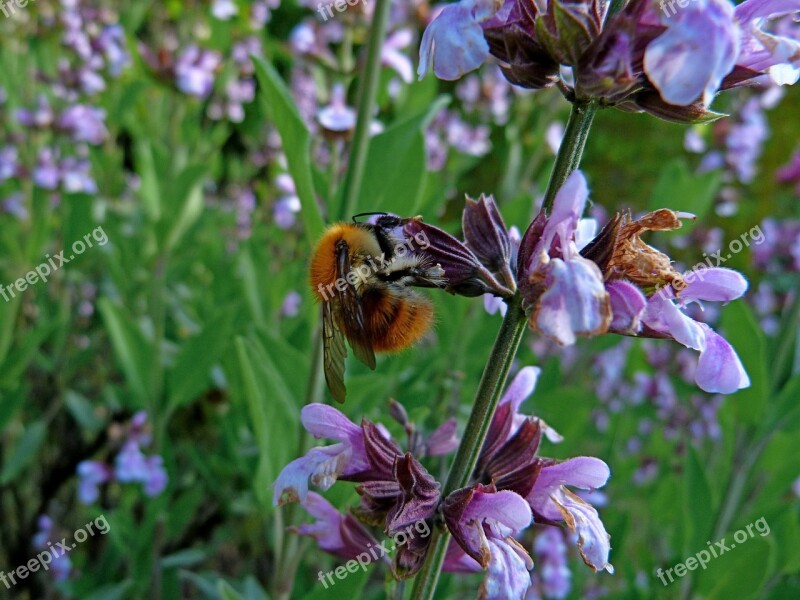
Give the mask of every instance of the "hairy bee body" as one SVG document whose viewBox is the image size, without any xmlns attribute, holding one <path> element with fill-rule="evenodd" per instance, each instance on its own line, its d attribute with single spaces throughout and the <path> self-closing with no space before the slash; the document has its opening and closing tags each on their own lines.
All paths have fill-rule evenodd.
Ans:
<svg viewBox="0 0 800 600">
<path fill-rule="evenodd" d="M 322 305 L 325 378 L 334 398 L 343 402 L 346 392 L 344 381 L 344 361 L 346 353 L 343 338 L 348 341 L 356 357 L 370 368 L 375 369 L 374 352 L 396 352 L 407 348 L 420 340 L 433 324 L 434 314 L 432 302 L 408 286 L 439 287 L 443 281 L 441 267 L 426 265 L 425 260 L 407 248 L 408 241 L 393 237 L 390 227 L 367 223 L 340 223 L 330 227 L 317 244 L 311 259 L 309 279 L 312 290 Z"/>
</svg>

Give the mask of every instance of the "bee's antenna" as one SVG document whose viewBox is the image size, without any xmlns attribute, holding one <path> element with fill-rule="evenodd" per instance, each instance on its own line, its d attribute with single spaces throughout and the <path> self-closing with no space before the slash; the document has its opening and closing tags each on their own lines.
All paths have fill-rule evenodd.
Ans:
<svg viewBox="0 0 800 600">
<path fill-rule="evenodd" d="M 380 212 L 364 212 L 353 216 L 352 219 L 354 223 L 360 222 L 356 219 L 363 217 L 368 216 L 382 215 L 386 215 L 389 213 L 378 211 Z"/>
</svg>

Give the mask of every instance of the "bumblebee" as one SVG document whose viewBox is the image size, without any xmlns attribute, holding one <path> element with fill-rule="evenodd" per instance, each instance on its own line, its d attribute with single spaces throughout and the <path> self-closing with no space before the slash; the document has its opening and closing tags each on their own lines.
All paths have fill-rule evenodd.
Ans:
<svg viewBox="0 0 800 600">
<path fill-rule="evenodd" d="M 344 368 L 346 355 L 345 338 L 358 359 L 372 370 L 376 369 L 375 352 L 396 352 L 409 347 L 421 339 L 433 324 L 434 310 L 430 300 L 410 287 L 445 287 L 444 271 L 440 265 L 434 264 L 421 253 L 429 244 L 425 235 L 407 236 L 401 234 L 404 220 L 391 215 L 381 214 L 374 223 L 362 222 L 338 223 L 327 229 L 317 244 L 311 258 L 309 281 L 314 294 L 322 304 L 323 346 L 324 369 L 327 385 L 334 399 L 342 403 L 345 399 Z"/>
</svg>

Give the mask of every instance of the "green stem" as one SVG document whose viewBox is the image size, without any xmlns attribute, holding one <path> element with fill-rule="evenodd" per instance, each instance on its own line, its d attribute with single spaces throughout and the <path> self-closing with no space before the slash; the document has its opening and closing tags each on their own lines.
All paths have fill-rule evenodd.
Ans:
<svg viewBox="0 0 800 600">
<path fill-rule="evenodd" d="M 347 218 L 355 212 L 363 181 L 369 144 L 370 127 L 376 102 L 377 92 L 381 69 L 381 54 L 386 36 L 390 4 L 390 0 L 377 0 L 370 32 L 365 69 L 359 85 L 359 104 L 357 120 L 343 192 L 343 201 L 339 216 L 341 220 Z"/>
<path fill-rule="evenodd" d="M 499 400 L 500 394 L 522 338 L 527 320 L 521 305 L 521 299 L 517 294 L 509 302 L 507 311 L 479 385 L 472 411 L 444 488 L 444 498 L 453 491 L 464 487 L 468 484 Z M 428 600 L 432 598 L 437 584 L 450 536 L 446 529 L 438 528 L 433 533 L 430 547 L 425 564 L 417 576 L 412 598 Z"/>
<path fill-rule="evenodd" d="M 468 485 L 494 414 L 510 368 L 522 338 L 527 321 L 519 293 L 508 301 L 508 310 L 502 324 L 480 382 L 473 408 L 443 491 L 443 497 Z M 574 102 L 564 137 L 553 168 L 544 201 L 544 209 L 550 212 L 557 192 L 572 172 L 578 168 L 593 120 L 598 108 L 594 100 Z M 413 600 L 429 600 L 433 598 L 445 557 L 450 535 L 446 528 L 439 526 L 434 530 L 425 563 L 417 575 L 412 595 Z"/>
<path fill-rule="evenodd" d="M 556 195 L 570 174 L 578 168 L 593 120 L 598 108 L 597 102 L 593 100 L 578 100 L 573 105 L 562 143 L 553 168 L 544 200 L 543 207 L 546 213 L 551 212 Z"/>
</svg>

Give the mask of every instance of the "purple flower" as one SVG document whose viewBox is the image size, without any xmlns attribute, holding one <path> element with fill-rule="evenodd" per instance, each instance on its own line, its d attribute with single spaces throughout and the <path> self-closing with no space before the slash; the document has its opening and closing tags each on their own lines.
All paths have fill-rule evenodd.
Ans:
<svg viewBox="0 0 800 600">
<path fill-rule="evenodd" d="M 143 480 L 145 496 L 154 497 L 159 495 L 166 487 L 168 483 L 168 476 L 163 465 L 163 458 L 158 455 L 152 455 L 146 458 L 146 472 Z"/>
<path fill-rule="evenodd" d="M 574 344 L 578 335 L 595 335 L 606 331 L 611 321 L 609 298 L 604 286 L 602 273 L 594 262 L 580 255 L 576 240 L 580 219 L 588 197 L 587 183 L 581 172 L 576 171 L 569 177 L 556 196 L 552 213 L 549 217 L 542 211 L 530 225 L 521 242 L 517 268 L 517 279 L 525 304 L 531 308 L 530 321 L 531 327 L 562 345 Z"/>
<path fill-rule="evenodd" d="M 284 298 L 280 312 L 281 316 L 286 317 L 296 317 L 299 313 L 299 308 L 302 302 L 302 298 L 299 293 L 292 289 Z"/>
<path fill-rule="evenodd" d="M 647 303 L 646 299 L 636 286 L 626 280 L 617 280 L 606 283 L 606 288 L 609 296 L 612 314 L 612 320 L 609 327 L 610 331 L 626 335 L 637 335 L 641 329 L 641 318 Z"/>
<path fill-rule="evenodd" d="M 450 418 L 432 432 L 424 442 L 423 447 L 423 454 L 427 456 L 440 456 L 450 454 L 458 448 L 459 444 L 459 439 L 457 435 L 457 422 L 455 418 Z"/>
<path fill-rule="evenodd" d="M 536 568 L 532 574 L 532 587 L 526 600 L 533 600 L 531 592 L 540 593 L 539 597 L 544 597 L 550 599 L 561 600 L 567 597 L 571 588 L 571 582 L 572 574 L 569 568 L 568 561 L 567 546 L 564 540 L 564 534 L 558 527 L 546 526 L 537 534 L 533 546 Z"/>
<path fill-rule="evenodd" d="M 28 213 L 25 203 L 25 198 L 23 194 L 19 192 L 12 194 L 0 202 L 0 209 L 1 211 L 14 216 L 20 220 L 27 219 Z"/>
<path fill-rule="evenodd" d="M 350 478 L 370 470 L 370 463 L 365 446 L 361 428 L 350 421 L 338 409 L 322 404 L 311 404 L 304 407 L 301 412 L 301 420 L 307 431 L 316 437 L 334 439 L 340 443 L 330 446 L 312 448 L 306 455 L 291 462 L 282 470 L 273 486 L 273 504 L 277 505 L 304 500 L 308 493 L 308 481 L 310 480 L 323 490 L 329 489 L 338 478 Z"/>
<path fill-rule="evenodd" d="M 16 113 L 17 122 L 26 127 L 43 129 L 52 125 L 55 119 L 55 115 L 45 95 L 40 95 L 37 99 L 37 106 L 35 110 L 19 109 Z"/>
<path fill-rule="evenodd" d="M 382 64 L 391 68 L 398 74 L 404 83 L 409 84 L 413 81 L 413 66 L 410 59 L 400 51 L 409 46 L 412 42 L 414 38 L 414 32 L 410 29 L 401 29 L 391 34 L 386 40 L 382 48 L 381 56 Z"/>
<path fill-rule="evenodd" d="M 41 188 L 49 190 L 54 190 L 58 188 L 60 176 L 60 172 L 55 160 L 55 153 L 50 147 L 44 147 L 39 151 L 38 160 L 33 172 L 33 181 L 35 185 Z"/>
<path fill-rule="evenodd" d="M 144 481 L 148 478 L 149 470 L 147 460 L 136 441 L 129 440 L 123 447 L 116 458 L 115 465 L 115 475 L 117 480 L 121 482 L 133 482 Z"/>
<path fill-rule="evenodd" d="M 697 0 L 672 15 L 662 15 L 661 22 L 667 30 L 647 46 L 644 55 L 644 70 L 649 80 L 658 90 L 663 100 L 672 105 L 687 106 L 701 98 L 704 105 L 708 106 L 719 89 L 725 76 L 733 69 L 740 48 L 739 31 L 733 17 L 734 13 L 733 5 L 727 0 Z"/>
<path fill-rule="evenodd" d="M 332 88 L 330 104 L 320 109 L 317 115 L 317 119 L 319 123 L 325 131 L 335 134 L 349 133 L 355 128 L 356 122 L 356 112 L 350 107 L 346 105 L 344 89 L 342 86 L 337 84 Z"/>
<path fill-rule="evenodd" d="M 533 567 L 533 561 L 514 536 L 530 525 L 532 517 L 531 508 L 522 497 L 511 491 L 497 491 L 493 486 L 476 485 L 453 492 L 444 500 L 442 510 L 446 524 L 459 548 L 451 546 L 445 560 L 445 570 L 462 571 L 470 564 L 465 557 L 459 556 L 459 549 L 483 569 L 487 570 L 487 575 L 482 585 L 480 597 L 489 600 L 500 600 L 510 598 L 522 598 L 530 584 L 529 572 Z"/>
<path fill-rule="evenodd" d="M 233 0 L 214 0 L 211 9 L 212 15 L 219 20 L 226 21 L 230 19 L 238 14 L 238 8 Z"/>
<path fill-rule="evenodd" d="M 165 489 L 168 482 L 168 476 L 163 466 L 163 458 L 157 455 L 145 456 L 140 447 L 135 435 L 128 439 L 116 458 L 115 465 L 115 474 L 117 481 L 124 483 L 129 482 L 135 482 L 144 484 L 144 493 L 149 497 L 154 497 L 158 495 Z"/>
<path fill-rule="evenodd" d="M 732 125 L 725 141 L 727 147 L 726 158 L 733 169 L 740 182 L 747 184 L 751 183 L 757 173 L 757 163 L 762 151 L 763 143 L 769 138 L 769 131 L 765 115 L 758 98 L 751 98 L 738 113 L 736 122 Z"/>
<path fill-rule="evenodd" d="M 795 183 L 796 185 L 797 194 L 800 195 L 800 151 L 797 151 L 787 164 L 780 168 L 776 174 L 777 181 L 781 183 Z"/>
<path fill-rule="evenodd" d="M 179 90 L 186 94 L 200 98 L 205 98 L 211 93 L 214 82 L 214 74 L 221 62 L 220 54 L 214 51 L 203 50 L 193 44 L 182 52 L 176 61 L 175 68 L 176 84 Z"/>
<path fill-rule="evenodd" d="M 97 501 L 99 494 L 99 485 L 106 483 L 111 479 L 112 473 L 110 467 L 100 462 L 87 460 L 78 464 L 77 469 L 77 473 L 79 478 L 78 491 L 78 498 L 81 503 L 86 504 L 91 504 Z"/>
<path fill-rule="evenodd" d="M 49 551 L 51 547 L 47 545 L 54 536 L 54 525 L 52 519 L 46 515 L 41 515 L 37 521 L 38 529 L 31 542 L 33 546 L 36 550 Z M 54 581 L 59 582 L 67 581 L 72 570 L 72 566 L 71 559 L 64 552 L 52 559 L 48 569 L 52 574 Z"/>
<path fill-rule="evenodd" d="M 425 30 L 421 41 L 418 74 L 421 80 L 431 67 L 438 78 L 446 80 L 456 80 L 466 73 L 480 67 L 489 55 L 489 45 L 484 37 L 482 24 L 494 15 L 496 5 L 493 0 L 463 0 L 455 4 L 447 5 Z"/>
<path fill-rule="evenodd" d="M 508 388 L 496 411 L 476 466 L 476 474 L 480 481 L 492 481 L 498 489 L 512 491 L 527 500 L 536 520 L 563 521 L 578 535 L 578 545 L 586 564 L 595 569 L 612 569 L 608 563 L 609 538 L 595 509 L 576 496 L 564 486 L 568 485 L 586 489 L 595 489 L 604 485 L 610 473 L 607 465 L 601 460 L 590 457 L 580 457 L 561 462 L 536 455 L 543 432 L 552 441 L 560 441 L 560 437 L 539 419 L 518 414 L 519 405 L 531 394 L 539 371 L 530 367 L 521 371 Z"/>
<path fill-rule="evenodd" d="M 18 158 L 18 149 L 14 146 L 5 146 L 0 149 L 0 182 L 2 182 L 16 176 L 19 167 Z"/>
<path fill-rule="evenodd" d="M 296 218 L 302 207 L 301 202 L 297 194 L 295 185 L 291 176 L 287 174 L 279 174 L 276 179 L 276 186 L 283 195 L 277 199 L 273 207 L 273 219 L 278 227 L 285 230 L 290 228 L 294 225 Z"/>
<path fill-rule="evenodd" d="M 59 168 L 62 186 L 64 191 L 68 193 L 77 193 L 81 192 L 89 194 L 93 194 L 97 193 L 97 187 L 96 183 L 90 174 L 91 165 L 88 160 L 72 157 L 68 157 L 61 161 Z"/>
<path fill-rule="evenodd" d="M 112 76 L 116 77 L 131 63 L 130 56 L 127 50 L 124 30 L 120 24 L 115 24 L 104 27 L 97 41 L 97 46 L 104 54 Z"/>
<path fill-rule="evenodd" d="M 564 486 L 572 486 L 587 490 L 595 489 L 604 486 L 610 474 L 608 466 L 601 460 L 591 457 L 579 457 L 560 462 L 553 461 L 550 465 L 543 466 L 537 477 L 533 487 L 527 498 L 536 517 L 552 521 L 565 521 L 568 527 L 578 535 L 578 547 L 585 563 L 596 571 L 604 569 L 613 574 L 613 566 L 607 561 L 610 550 L 610 537 L 606 531 L 596 509 Z"/>
<path fill-rule="evenodd" d="M 776 84 L 791 84 L 796 82 L 800 76 L 800 30 L 792 19 L 796 19 L 800 10 L 800 4 L 795 0 L 747 0 L 735 8 L 735 16 L 741 30 L 741 51 L 736 62 L 736 70 L 729 77 L 727 82 L 730 86 L 739 85 L 757 76 L 768 73 Z M 778 26 L 776 31 L 769 32 L 763 27 L 783 17 L 786 25 L 782 32 Z"/>
<path fill-rule="evenodd" d="M 301 505 L 316 521 L 310 524 L 302 525 L 291 529 L 296 533 L 313 538 L 321 550 L 347 560 L 355 559 L 358 555 L 368 550 L 372 546 L 378 545 L 374 537 L 350 514 L 343 515 L 321 496 L 310 491 Z"/>
<path fill-rule="evenodd" d="M 717 301 L 728 302 L 742 296 L 747 288 L 747 281 L 736 271 L 723 268 L 708 268 L 690 274 L 684 280 L 686 284 L 676 295 L 672 288 L 664 288 L 649 299 L 643 317 L 644 324 L 651 330 L 657 333 L 667 335 L 682 344 L 700 352 L 700 358 L 695 375 L 695 381 L 701 389 L 710 393 L 728 394 L 750 386 L 750 381 L 735 351 L 725 340 L 704 323 L 698 323 L 682 312 L 681 308 L 693 301 Z"/>
</svg>

